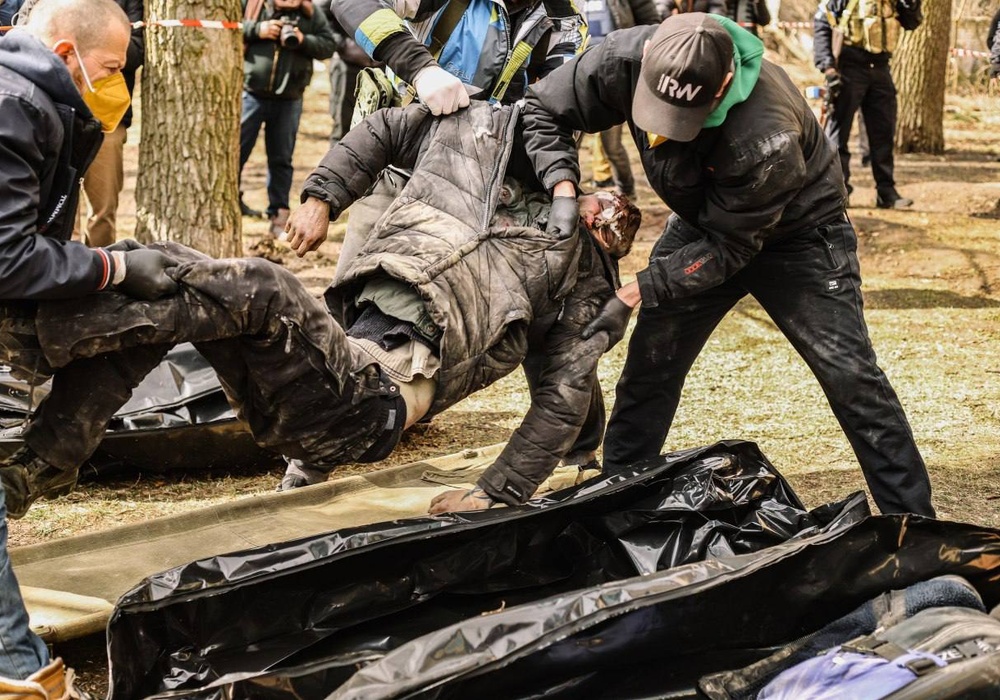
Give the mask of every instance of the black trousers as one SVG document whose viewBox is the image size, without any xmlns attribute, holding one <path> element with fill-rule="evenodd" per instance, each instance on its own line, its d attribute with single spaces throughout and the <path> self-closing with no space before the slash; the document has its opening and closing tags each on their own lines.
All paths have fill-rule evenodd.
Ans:
<svg viewBox="0 0 1000 700">
<path fill-rule="evenodd" d="M 258 443 L 290 457 L 329 465 L 355 461 L 386 435 L 386 425 L 396 397 L 386 397 L 376 369 L 354 374 L 350 347 L 344 332 L 319 301 L 289 271 L 261 259 L 215 260 L 174 243 L 155 244 L 183 264 L 171 272 L 181 286 L 178 295 L 151 302 L 137 301 L 110 291 L 75 300 L 40 303 L 36 318 L 38 339 L 55 371 L 51 392 L 40 406 L 25 432 L 25 442 L 47 462 L 63 469 L 77 469 L 97 448 L 114 413 L 129 399 L 134 388 L 175 343 L 192 342 L 213 366 L 237 415 L 244 420 Z"/>
<path fill-rule="evenodd" d="M 716 326 L 741 298 L 751 293 L 800 354 L 819 381 L 859 461 L 876 504 L 883 513 L 908 512 L 933 516 L 927 471 L 899 401 L 883 371 L 878 367 L 863 315 L 856 233 L 847 220 L 816 228 L 764 248 L 743 270 L 721 285 L 694 296 L 660 303 L 657 307 L 641 307 L 629 347 L 605 441 L 605 470 L 612 471 L 660 454 L 677 408 L 686 376 Z M 664 256 L 703 234 L 673 215 L 651 256 Z"/>
<path fill-rule="evenodd" d="M 833 106 L 833 112 L 826 124 L 826 133 L 839 152 L 845 181 L 850 181 L 850 158 L 849 139 L 854 118 L 860 107 L 869 141 L 871 167 L 877 190 L 881 194 L 891 194 L 895 186 L 894 173 L 894 138 L 897 116 L 897 93 L 891 75 L 888 59 L 883 56 L 874 60 L 869 60 L 871 54 L 851 47 L 845 47 L 838 61 L 842 82 L 840 93 Z"/>
</svg>

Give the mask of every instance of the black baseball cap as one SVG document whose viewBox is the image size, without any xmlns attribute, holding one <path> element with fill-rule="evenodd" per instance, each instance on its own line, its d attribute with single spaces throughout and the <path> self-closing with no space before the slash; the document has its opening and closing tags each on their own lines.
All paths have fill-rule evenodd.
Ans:
<svg viewBox="0 0 1000 700">
<path fill-rule="evenodd" d="M 642 62 L 638 84 L 633 99 L 633 122 L 643 130 L 682 142 L 692 141 L 698 134 L 707 117 L 717 105 L 716 95 L 733 65 L 733 40 L 721 23 L 706 13 L 680 13 L 663 21 L 651 38 Z"/>
</svg>

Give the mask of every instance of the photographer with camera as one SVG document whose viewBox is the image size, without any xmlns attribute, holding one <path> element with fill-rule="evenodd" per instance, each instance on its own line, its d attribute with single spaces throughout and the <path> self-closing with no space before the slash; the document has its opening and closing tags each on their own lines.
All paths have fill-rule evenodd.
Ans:
<svg viewBox="0 0 1000 700">
<path fill-rule="evenodd" d="M 322 12 L 316 12 L 311 0 L 243 0 L 244 70 L 245 74 L 240 135 L 240 173 L 253 149 L 262 126 L 266 124 L 265 145 L 268 166 L 267 181 L 268 206 L 266 213 L 271 223 L 270 232 L 275 238 L 283 232 L 289 213 L 289 196 L 293 174 L 292 160 L 302 108 L 302 94 L 311 80 L 314 60 L 323 60 L 333 55 L 336 42 L 331 28 Z M 245 215 L 257 214 L 243 203 L 241 193 L 241 209 Z"/>
</svg>

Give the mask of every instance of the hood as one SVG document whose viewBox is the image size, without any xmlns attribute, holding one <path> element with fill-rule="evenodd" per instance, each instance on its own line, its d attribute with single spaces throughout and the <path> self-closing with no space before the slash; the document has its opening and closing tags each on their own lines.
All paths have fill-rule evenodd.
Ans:
<svg viewBox="0 0 1000 700">
<path fill-rule="evenodd" d="M 15 28 L 6 34 L 0 41 L 0 65 L 20 74 L 49 96 L 54 102 L 71 107 L 83 118 L 92 118 L 92 114 L 84 102 L 65 65 L 59 57 L 39 40 L 26 32 Z"/>
<path fill-rule="evenodd" d="M 734 44 L 734 76 L 726 93 L 717 107 L 709 115 L 704 124 L 704 128 L 716 127 L 722 124 L 731 108 L 747 99 L 751 93 L 759 77 L 764 53 L 764 46 L 762 41 L 730 19 L 713 15 L 713 19 L 719 21 L 731 36 Z"/>
</svg>

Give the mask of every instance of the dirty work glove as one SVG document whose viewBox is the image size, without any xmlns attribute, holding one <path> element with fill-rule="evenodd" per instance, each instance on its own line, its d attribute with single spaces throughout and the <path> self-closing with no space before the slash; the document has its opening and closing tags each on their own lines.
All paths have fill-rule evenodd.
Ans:
<svg viewBox="0 0 1000 700">
<path fill-rule="evenodd" d="M 123 280 L 114 284 L 117 290 L 135 299 L 150 301 L 178 293 L 178 284 L 166 274 L 165 270 L 178 265 L 178 262 L 158 250 L 138 249 L 116 254 L 116 264 L 124 259 L 125 269 Z"/>
<path fill-rule="evenodd" d="M 828 68 L 825 72 L 825 81 L 827 93 L 827 99 L 831 102 L 836 100 L 840 93 L 842 86 L 842 82 L 841 75 L 837 69 L 833 68 Z"/>
<path fill-rule="evenodd" d="M 624 302 L 616 294 L 607 300 L 598 314 L 582 331 L 581 336 L 584 340 L 588 340 L 599 332 L 607 332 L 609 339 L 608 349 L 614 347 L 624 336 L 633 308 Z"/>
<path fill-rule="evenodd" d="M 573 235 L 577 232 L 579 224 L 579 205 L 575 197 L 563 196 L 557 196 L 553 198 L 547 222 L 546 233 L 560 240 L 566 239 Z"/>
<path fill-rule="evenodd" d="M 123 239 L 105 247 L 105 250 L 109 252 L 122 251 L 122 252 L 136 250 L 145 249 L 144 245 L 133 239 Z"/>
<path fill-rule="evenodd" d="M 464 85 L 458 78 L 436 65 L 428 65 L 417 73 L 414 79 L 413 84 L 419 98 L 430 110 L 433 115 L 451 114 L 459 109 L 469 105 L 469 96 Z"/>
</svg>

